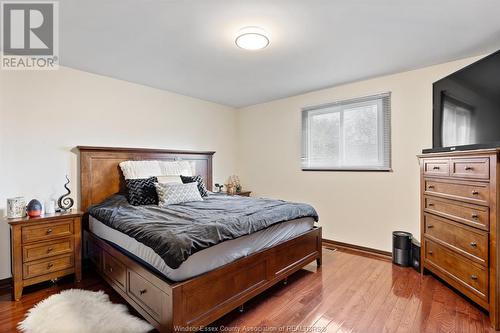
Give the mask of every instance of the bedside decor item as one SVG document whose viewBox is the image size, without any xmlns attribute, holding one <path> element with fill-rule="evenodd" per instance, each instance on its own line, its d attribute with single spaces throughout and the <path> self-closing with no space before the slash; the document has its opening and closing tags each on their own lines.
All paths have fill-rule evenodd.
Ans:
<svg viewBox="0 0 500 333">
<path fill-rule="evenodd" d="M 30 217 L 38 217 L 42 215 L 43 213 L 43 209 L 42 205 L 39 200 L 33 199 L 28 204 L 26 208 L 27 215 Z"/>
<path fill-rule="evenodd" d="M 232 184 L 230 183 L 226 185 L 227 190 L 227 194 L 230 195 L 232 195 L 236 194 L 236 187 Z"/>
<path fill-rule="evenodd" d="M 237 193 L 241 192 L 242 188 L 240 180 L 238 176 L 234 175 L 231 175 L 233 176 L 229 177 L 228 183 L 232 185 L 234 188 L 236 193 Z"/>
<path fill-rule="evenodd" d="M 217 189 L 216 193 L 221 193 L 222 191 L 222 187 L 223 189 L 224 185 L 216 183 L 215 186 Z"/>
<path fill-rule="evenodd" d="M 76 282 L 81 281 L 81 219 L 82 213 L 73 211 L 64 213 L 58 213 L 48 216 L 43 216 L 33 219 L 27 217 L 5 220 L 10 226 L 11 243 L 12 281 L 12 299 L 17 301 L 21 298 L 24 287 L 51 280 L 74 273 Z"/>
<path fill-rule="evenodd" d="M 110 332 L 133 333 L 146 333 L 154 329 L 150 324 L 130 314 L 126 306 L 119 304 L 114 304 L 110 301 L 109 296 L 102 291 L 91 291 L 79 289 L 69 289 L 50 296 L 37 304 L 27 312 L 25 319 L 18 324 L 18 329 L 24 333 L 53 332 Z"/>
<path fill-rule="evenodd" d="M 56 212 L 55 205 L 55 201 L 53 200 L 47 200 L 46 202 L 45 200 L 44 210 L 44 214 L 54 214 Z"/>
<path fill-rule="evenodd" d="M 67 191 L 67 194 L 61 196 L 58 200 L 58 207 L 59 207 L 61 211 L 65 212 L 69 210 L 73 207 L 74 203 L 74 200 L 70 197 L 68 196 L 72 193 L 68 187 L 69 182 L 70 184 L 70 180 L 68 176 L 66 175 L 67 182 L 66 182 L 64 186 Z"/>
<path fill-rule="evenodd" d="M 7 218 L 20 218 L 26 216 L 26 200 L 22 197 L 17 197 L 13 198 L 8 198 L 7 201 Z"/>
</svg>

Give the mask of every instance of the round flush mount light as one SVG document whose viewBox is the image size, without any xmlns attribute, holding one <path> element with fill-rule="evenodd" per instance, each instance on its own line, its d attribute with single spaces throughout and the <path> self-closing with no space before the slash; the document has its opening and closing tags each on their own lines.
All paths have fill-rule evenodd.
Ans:
<svg viewBox="0 0 500 333">
<path fill-rule="evenodd" d="M 258 27 L 246 27 L 239 30 L 236 37 L 235 42 L 238 47 L 247 50 L 258 50 L 266 48 L 270 42 L 268 35 L 266 31 Z"/>
</svg>

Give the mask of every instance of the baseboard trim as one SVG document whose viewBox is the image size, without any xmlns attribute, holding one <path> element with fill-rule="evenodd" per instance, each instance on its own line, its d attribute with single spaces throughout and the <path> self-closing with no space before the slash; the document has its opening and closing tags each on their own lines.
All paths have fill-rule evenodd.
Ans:
<svg viewBox="0 0 500 333">
<path fill-rule="evenodd" d="M 333 240 L 323 238 L 322 240 L 323 246 L 330 247 L 340 248 L 340 249 L 352 251 L 360 254 L 374 256 L 381 259 L 388 260 L 392 261 L 392 252 L 384 251 L 367 247 L 346 243 L 340 242 Z"/>
</svg>

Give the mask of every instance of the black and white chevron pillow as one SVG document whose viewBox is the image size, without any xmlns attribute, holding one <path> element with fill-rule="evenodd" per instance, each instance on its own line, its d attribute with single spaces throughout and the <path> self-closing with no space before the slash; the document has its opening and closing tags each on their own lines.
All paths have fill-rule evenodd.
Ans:
<svg viewBox="0 0 500 333">
<path fill-rule="evenodd" d="M 207 197 L 208 195 L 208 191 L 203 181 L 203 178 L 200 176 L 183 176 L 181 175 L 182 182 L 185 184 L 188 183 L 197 182 L 197 186 L 201 196 L 203 197 Z"/>
<path fill-rule="evenodd" d="M 151 178 L 135 179 L 126 179 L 127 195 L 127 199 L 130 204 L 135 206 L 144 205 L 149 205 L 158 204 L 158 198 L 155 186 L 157 179 L 156 177 L 149 177 Z"/>
</svg>

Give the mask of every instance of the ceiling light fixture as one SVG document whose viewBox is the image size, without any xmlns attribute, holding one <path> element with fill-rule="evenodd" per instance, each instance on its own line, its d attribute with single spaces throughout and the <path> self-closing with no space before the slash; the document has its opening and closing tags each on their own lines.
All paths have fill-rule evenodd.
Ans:
<svg viewBox="0 0 500 333">
<path fill-rule="evenodd" d="M 270 42 L 268 35 L 266 31 L 258 27 L 246 27 L 239 30 L 237 34 L 235 41 L 236 45 L 241 48 L 247 50 L 258 50 L 266 48 Z"/>
</svg>

